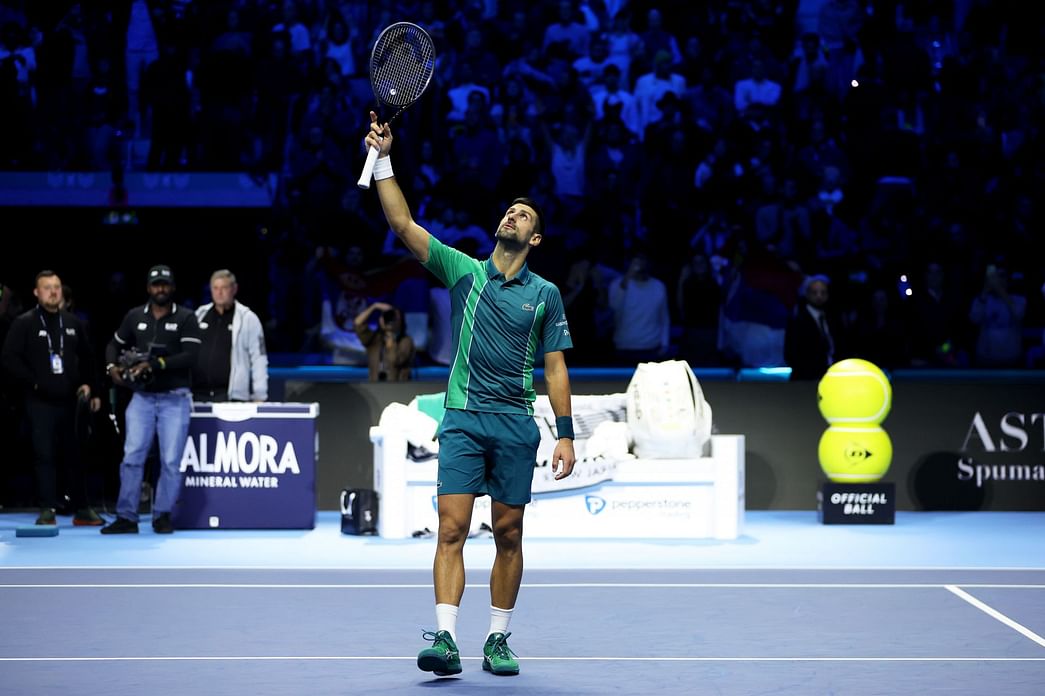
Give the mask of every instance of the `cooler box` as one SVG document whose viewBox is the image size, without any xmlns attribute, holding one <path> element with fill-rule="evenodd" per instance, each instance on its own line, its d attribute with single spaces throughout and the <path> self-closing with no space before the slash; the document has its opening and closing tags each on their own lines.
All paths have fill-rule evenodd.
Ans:
<svg viewBox="0 0 1045 696">
<path fill-rule="evenodd" d="M 173 525 L 180 529 L 311 529 L 315 527 L 316 505 L 315 476 L 318 451 L 316 420 L 319 411 L 317 403 L 193 403 L 188 438 L 181 462 L 182 488 L 172 514 Z"/>
</svg>

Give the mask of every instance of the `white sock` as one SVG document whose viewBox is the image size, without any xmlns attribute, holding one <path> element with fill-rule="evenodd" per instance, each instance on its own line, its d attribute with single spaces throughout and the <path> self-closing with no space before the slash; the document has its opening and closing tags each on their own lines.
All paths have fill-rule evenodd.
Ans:
<svg viewBox="0 0 1045 696">
<path fill-rule="evenodd" d="M 458 606 L 447 604 L 437 603 L 435 606 L 437 622 L 437 631 L 446 631 L 450 633 L 452 639 L 456 642 L 456 624 L 458 613 Z"/>
<path fill-rule="evenodd" d="M 506 634 L 514 609 L 503 609 L 495 607 L 491 605 L 490 609 L 491 613 L 491 620 L 487 638 L 494 633 L 499 633 Z"/>
</svg>

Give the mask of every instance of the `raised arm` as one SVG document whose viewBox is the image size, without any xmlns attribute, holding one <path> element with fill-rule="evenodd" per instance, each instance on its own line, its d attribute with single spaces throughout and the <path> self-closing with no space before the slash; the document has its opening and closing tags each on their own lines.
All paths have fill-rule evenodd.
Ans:
<svg viewBox="0 0 1045 696">
<path fill-rule="evenodd" d="M 392 309 L 392 306 L 383 302 L 375 302 L 360 312 L 354 319 L 354 326 L 356 327 L 366 326 L 372 313 L 379 310 L 383 312 Z M 357 334 L 360 331 L 357 327 Z"/>
<path fill-rule="evenodd" d="M 413 220 L 409 207 L 394 176 L 381 179 L 376 179 L 381 167 L 380 162 L 375 168 L 376 187 L 385 217 L 391 229 L 413 255 L 422 263 L 427 262 L 428 256 L 430 233 Z M 370 112 L 371 121 L 370 130 L 366 137 L 366 145 L 380 149 L 379 159 L 388 158 L 393 139 L 389 124 L 378 124 L 376 113 Z"/>
</svg>

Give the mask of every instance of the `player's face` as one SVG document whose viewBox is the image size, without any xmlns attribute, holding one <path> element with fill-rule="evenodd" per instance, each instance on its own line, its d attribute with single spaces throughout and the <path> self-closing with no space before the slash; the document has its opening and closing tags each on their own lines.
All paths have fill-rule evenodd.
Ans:
<svg viewBox="0 0 1045 696">
<path fill-rule="evenodd" d="M 56 276 L 46 276 L 38 279 L 34 293 L 40 305 L 49 312 L 53 312 L 58 310 L 62 302 L 62 285 L 60 279 Z"/>
<path fill-rule="evenodd" d="M 515 204 L 508 208 L 499 224 L 496 235 L 497 240 L 511 241 L 521 244 L 528 244 L 534 246 L 540 241 L 541 235 L 535 232 L 537 217 L 536 212 L 528 206 L 521 204 Z"/>
</svg>

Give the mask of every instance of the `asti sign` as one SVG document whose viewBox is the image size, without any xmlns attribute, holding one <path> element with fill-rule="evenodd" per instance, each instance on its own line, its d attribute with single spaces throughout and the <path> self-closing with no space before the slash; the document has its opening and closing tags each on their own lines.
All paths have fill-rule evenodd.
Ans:
<svg viewBox="0 0 1045 696">
<path fill-rule="evenodd" d="M 1007 412 L 995 423 L 987 419 L 977 410 L 971 420 L 961 447 L 962 454 L 956 462 L 958 481 L 973 482 L 980 489 L 987 480 L 1015 485 L 1039 485 L 1045 483 L 1045 412 Z M 1037 462 L 1026 460 L 1036 454 Z"/>
</svg>

